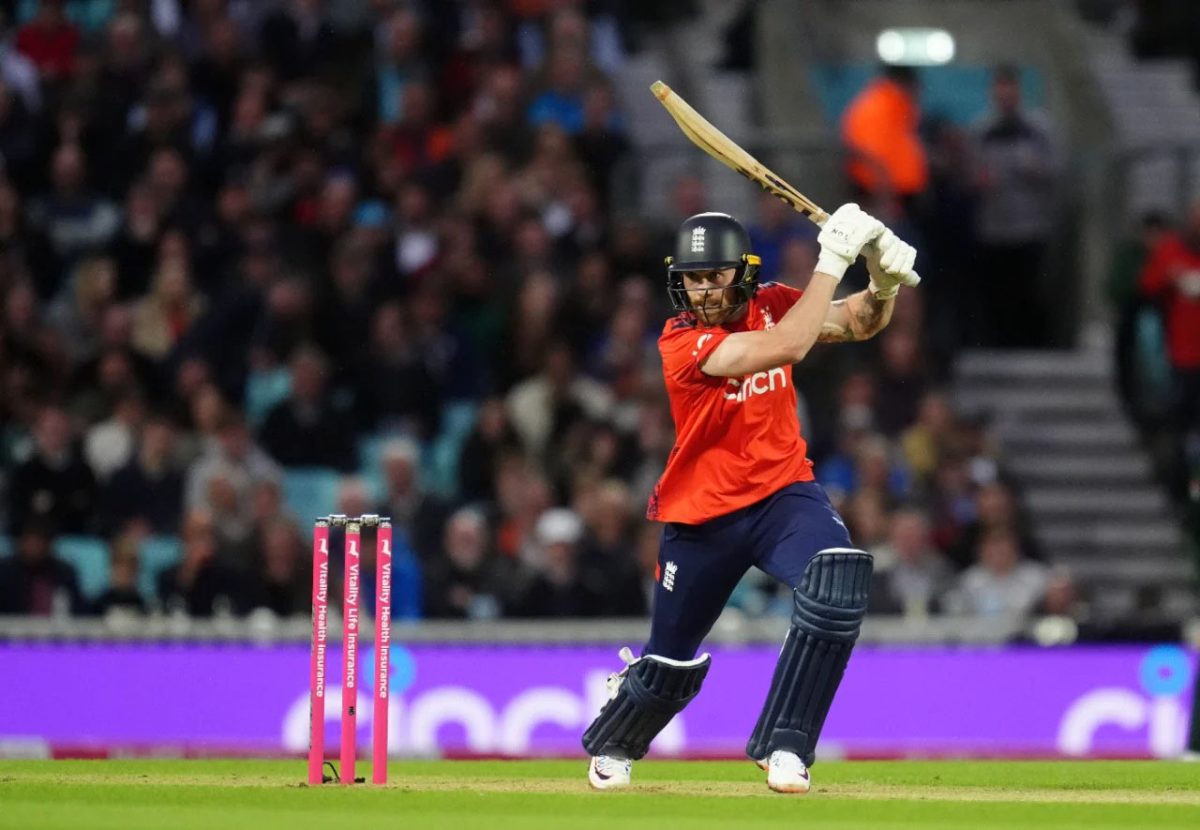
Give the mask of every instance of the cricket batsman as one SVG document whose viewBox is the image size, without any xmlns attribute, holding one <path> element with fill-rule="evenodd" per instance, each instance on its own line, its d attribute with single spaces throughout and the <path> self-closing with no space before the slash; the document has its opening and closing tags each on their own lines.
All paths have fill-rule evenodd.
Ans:
<svg viewBox="0 0 1200 830">
<path fill-rule="evenodd" d="M 814 476 L 800 429 L 791 365 L 803 360 L 815 343 L 867 340 L 888 325 L 900 284 L 916 285 L 915 250 L 852 202 L 829 216 L 818 238 L 822 250 L 806 291 L 757 280 L 761 259 L 750 251 L 749 236 L 737 219 L 722 213 L 703 213 L 687 219 L 678 229 L 673 255 L 667 259 L 667 288 L 676 316 L 667 321 L 659 345 L 677 439 L 648 506 L 648 518 L 665 523 L 659 552 L 650 636 L 639 658 L 622 648 L 625 668 L 609 678 L 610 699 L 582 737 L 590 756 L 588 779 L 597 790 L 629 786 L 633 761 L 643 757 L 654 737 L 696 696 L 710 667 L 711 655 L 696 653 L 743 574 L 753 565 L 793 588 L 794 609 L 768 695 L 745 751 L 766 773 L 770 789 L 788 793 L 807 793 L 817 740 L 862 624 L 872 569 L 872 556 L 855 547 L 843 522 Z M 834 302 L 833 297 L 842 275 L 862 252 L 871 277 L 868 289 Z"/>
</svg>

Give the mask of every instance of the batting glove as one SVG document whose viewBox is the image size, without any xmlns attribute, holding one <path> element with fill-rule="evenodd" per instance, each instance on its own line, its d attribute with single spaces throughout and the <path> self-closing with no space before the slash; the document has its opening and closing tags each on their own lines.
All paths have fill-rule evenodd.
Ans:
<svg viewBox="0 0 1200 830">
<path fill-rule="evenodd" d="M 870 277 L 869 289 L 874 297 L 882 300 L 894 298 L 898 292 L 900 285 L 915 287 L 921 279 L 913 269 L 917 253 L 914 247 L 904 242 L 886 227 L 880 236 L 863 247 L 863 253 Z"/>
<path fill-rule="evenodd" d="M 827 274 L 840 281 L 846 270 L 857 258 L 865 245 L 879 236 L 884 230 L 882 223 L 865 212 L 855 203 L 847 203 L 838 208 L 825 222 L 818 237 L 821 248 L 815 271 Z"/>
</svg>

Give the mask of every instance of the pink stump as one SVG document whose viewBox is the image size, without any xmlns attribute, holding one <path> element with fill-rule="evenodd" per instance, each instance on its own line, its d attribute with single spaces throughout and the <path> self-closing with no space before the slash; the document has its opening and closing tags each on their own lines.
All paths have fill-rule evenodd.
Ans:
<svg viewBox="0 0 1200 830">
<path fill-rule="evenodd" d="M 375 666 L 373 724 L 373 784 L 385 784 L 387 780 L 390 653 L 390 628 L 392 584 L 392 529 L 390 521 L 384 520 L 379 523 L 376 547 Z"/>
<path fill-rule="evenodd" d="M 328 609 L 329 527 L 327 520 L 319 520 L 314 524 L 313 539 L 312 585 L 312 623 L 313 627 L 310 662 L 310 739 L 308 773 L 309 785 L 320 785 L 323 780 L 325 714 L 326 660 Z"/>
<path fill-rule="evenodd" d="M 356 519 L 347 523 L 345 546 L 345 567 L 343 601 L 343 666 L 341 744 L 341 782 L 348 785 L 354 783 L 355 775 L 357 715 L 357 655 L 359 612 L 361 525 Z"/>
</svg>

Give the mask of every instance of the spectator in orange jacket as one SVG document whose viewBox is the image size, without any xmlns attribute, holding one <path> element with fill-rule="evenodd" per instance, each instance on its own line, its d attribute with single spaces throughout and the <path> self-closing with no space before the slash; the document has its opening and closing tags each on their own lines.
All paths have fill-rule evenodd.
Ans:
<svg viewBox="0 0 1200 830">
<path fill-rule="evenodd" d="M 912 66 L 887 66 L 881 75 L 858 94 L 843 114 L 842 135 L 850 155 L 847 171 L 853 186 L 860 193 L 860 200 L 899 201 L 906 209 L 913 198 L 925 190 L 929 178 L 926 152 L 917 133 L 920 119 L 918 80 Z"/>
</svg>

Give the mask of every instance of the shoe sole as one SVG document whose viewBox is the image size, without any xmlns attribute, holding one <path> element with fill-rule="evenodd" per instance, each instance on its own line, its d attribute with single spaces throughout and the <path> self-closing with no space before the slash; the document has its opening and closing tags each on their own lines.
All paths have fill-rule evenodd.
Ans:
<svg viewBox="0 0 1200 830">
<path fill-rule="evenodd" d="M 592 789 L 598 791 L 605 791 L 611 789 L 624 789 L 629 788 L 630 784 L 626 783 L 616 784 L 609 784 L 599 785 L 589 777 L 589 783 Z"/>
<path fill-rule="evenodd" d="M 808 794 L 810 787 L 799 788 L 777 787 L 773 787 L 772 784 L 766 784 L 772 793 L 781 793 L 785 795 L 804 795 Z"/>
<path fill-rule="evenodd" d="M 783 794 L 788 794 L 803 795 L 808 793 L 811 789 L 811 785 L 802 787 L 795 787 L 777 786 L 768 782 L 768 786 L 770 790 Z"/>
</svg>

